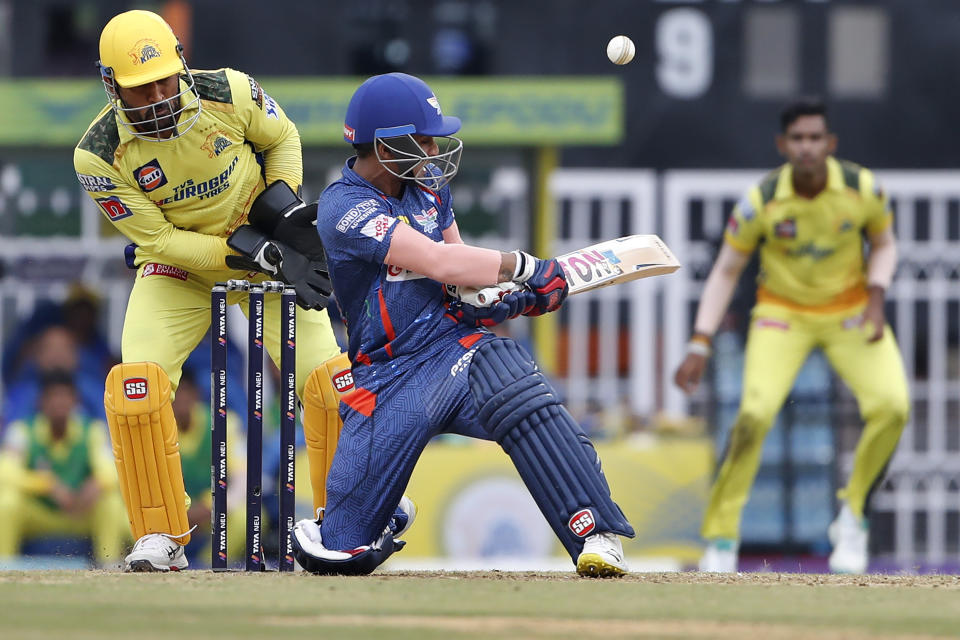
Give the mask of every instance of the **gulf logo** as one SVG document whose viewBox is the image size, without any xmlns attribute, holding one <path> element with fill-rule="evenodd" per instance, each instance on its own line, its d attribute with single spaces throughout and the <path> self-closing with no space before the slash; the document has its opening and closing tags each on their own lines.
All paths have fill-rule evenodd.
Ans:
<svg viewBox="0 0 960 640">
<path fill-rule="evenodd" d="M 143 192 L 150 192 L 167 184 L 167 179 L 156 158 L 146 164 L 139 167 L 133 171 L 134 177 Z"/>
</svg>

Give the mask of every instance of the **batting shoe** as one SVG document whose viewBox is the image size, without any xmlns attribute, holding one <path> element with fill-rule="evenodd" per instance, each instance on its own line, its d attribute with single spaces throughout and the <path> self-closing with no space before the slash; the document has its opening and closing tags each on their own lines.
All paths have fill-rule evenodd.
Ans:
<svg viewBox="0 0 960 640">
<path fill-rule="evenodd" d="M 135 544 L 130 554 L 125 557 L 125 572 L 160 572 L 177 571 L 187 568 L 188 564 L 184 551 L 184 547 L 177 542 L 174 536 L 160 533 L 152 533 L 141 537 Z"/>
<path fill-rule="evenodd" d="M 855 574 L 861 574 L 866 572 L 868 564 L 868 546 L 869 536 L 868 521 L 864 518 L 857 518 L 848 505 L 844 503 L 837 517 L 828 529 L 828 536 L 834 548 L 829 558 L 829 567 L 832 573 Z"/>
<path fill-rule="evenodd" d="M 413 500 L 407 496 L 403 495 L 390 521 L 389 526 L 393 533 L 394 539 L 398 538 L 410 529 L 416 517 L 417 511 L 417 507 Z"/>
<path fill-rule="evenodd" d="M 583 548 L 577 560 L 577 573 L 582 577 L 602 578 L 621 577 L 627 573 L 628 569 L 625 562 L 620 537 L 610 531 L 588 536 L 585 540 Z"/>
<path fill-rule="evenodd" d="M 726 573 L 736 573 L 738 566 L 738 554 L 739 544 L 738 540 L 717 538 L 709 540 L 699 563 L 699 570 L 703 572 Z"/>
</svg>

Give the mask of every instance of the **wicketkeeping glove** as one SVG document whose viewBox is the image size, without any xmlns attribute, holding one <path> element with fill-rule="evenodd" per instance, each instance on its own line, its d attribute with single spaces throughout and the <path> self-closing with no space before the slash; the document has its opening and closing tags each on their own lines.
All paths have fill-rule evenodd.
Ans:
<svg viewBox="0 0 960 640">
<path fill-rule="evenodd" d="M 569 293 L 569 288 L 564 271 L 556 259 L 542 260 L 521 251 L 513 251 L 518 261 L 512 281 L 523 283 L 534 293 L 534 303 L 521 313 L 528 316 L 538 316 L 555 310 L 559 308 Z"/>
</svg>

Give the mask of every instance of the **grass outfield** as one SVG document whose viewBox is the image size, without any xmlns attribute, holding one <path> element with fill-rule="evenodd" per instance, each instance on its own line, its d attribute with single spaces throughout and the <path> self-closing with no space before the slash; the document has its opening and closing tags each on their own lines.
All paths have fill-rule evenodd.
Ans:
<svg viewBox="0 0 960 640">
<path fill-rule="evenodd" d="M 960 576 L 839 576 L 765 573 L 722 576 L 695 573 L 637 574 L 618 580 L 587 580 L 566 573 L 420 572 L 383 573 L 361 578 L 316 577 L 304 574 L 220 574 L 192 570 L 179 574 L 127 574 L 97 571 L 0 572 L 0 634 L 6 638 L 178 638 L 373 638 L 395 640 L 406 638 L 607 638 L 630 637 L 683 638 L 853 638 L 920 638 L 956 636 L 960 627 Z"/>
</svg>

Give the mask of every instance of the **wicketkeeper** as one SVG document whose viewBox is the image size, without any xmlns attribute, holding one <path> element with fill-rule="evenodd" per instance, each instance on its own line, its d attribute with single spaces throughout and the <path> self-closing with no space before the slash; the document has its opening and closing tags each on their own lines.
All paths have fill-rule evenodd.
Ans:
<svg viewBox="0 0 960 640">
<path fill-rule="evenodd" d="M 292 245 L 297 233 L 278 219 L 303 207 L 297 195 L 302 181 L 301 147 L 296 127 L 255 79 L 235 70 L 195 71 L 188 68 L 176 36 L 160 16 L 146 11 L 129 11 L 115 16 L 101 32 L 99 69 L 109 102 L 83 135 L 73 158 L 80 183 L 117 229 L 132 241 L 126 258 L 138 272 L 129 299 L 122 337 L 122 363 L 113 368 L 106 379 L 104 402 L 122 493 L 136 544 L 124 563 L 128 571 L 174 571 L 188 566 L 183 551 L 191 532 L 171 399 L 180 378 L 182 364 L 210 327 L 209 298 L 212 284 L 229 279 L 282 279 L 296 286 L 299 299 L 297 381 L 299 396 L 308 393 L 306 419 L 316 432 L 325 433 L 328 414 L 321 388 L 330 377 L 318 374 L 313 386 L 306 384 L 311 371 L 340 352 L 323 308 L 331 291 L 321 255 L 305 255 Z M 265 347 L 277 363 L 279 355 L 279 300 L 273 296 L 265 306 Z M 277 240 L 268 241 L 246 221 L 269 225 Z M 246 293 L 232 291 L 227 302 L 246 306 Z"/>
</svg>

